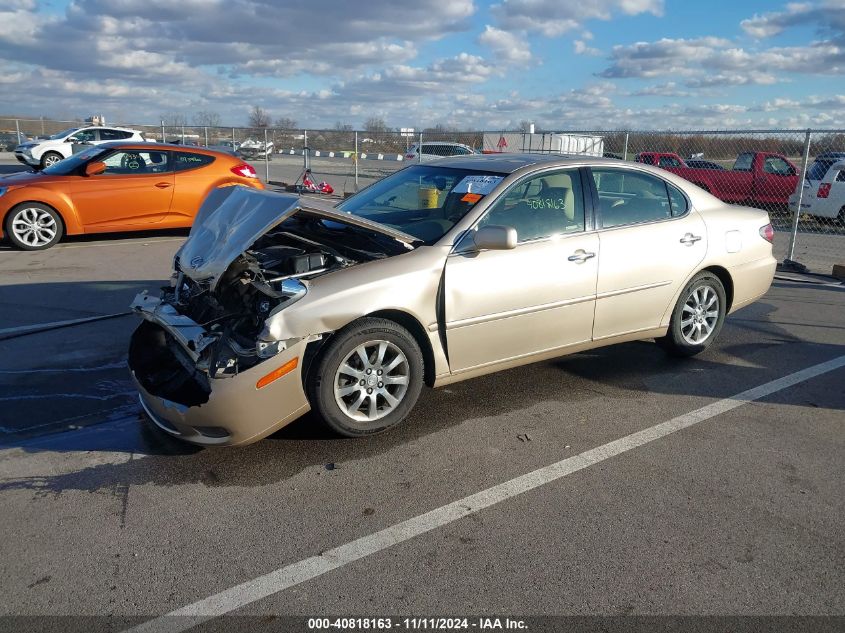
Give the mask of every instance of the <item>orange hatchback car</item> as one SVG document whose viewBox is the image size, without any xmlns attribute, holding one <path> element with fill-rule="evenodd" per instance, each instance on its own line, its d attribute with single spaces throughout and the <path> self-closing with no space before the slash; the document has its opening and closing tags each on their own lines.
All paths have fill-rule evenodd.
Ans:
<svg viewBox="0 0 845 633">
<path fill-rule="evenodd" d="M 26 250 L 43 250 L 56 244 L 65 235 L 186 227 L 190 227 L 201 204 L 211 190 L 221 186 L 242 185 L 258 189 L 265 188 L 250 165 L 229 154 L 197 147 L 148 143 L 123 143 L 98 144 L 39 172 L 20 172 L 0 178 L 0 216 L 3 220 L 0 238 L 7 237 L 15 247 Z"/>
</svg>

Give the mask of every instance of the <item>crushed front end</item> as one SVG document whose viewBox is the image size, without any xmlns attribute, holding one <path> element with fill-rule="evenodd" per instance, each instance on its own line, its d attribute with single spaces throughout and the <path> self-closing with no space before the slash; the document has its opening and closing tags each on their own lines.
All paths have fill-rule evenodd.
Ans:
<svg viewBox="0 0 845 633">
<path fill-rule="evenodd" d="M 239 445 L 263 438 L 309 410 L 302 377 L 308 344 L 321 340 L 324 332 L 304 332 L 280 338 L 278 325 L 288 310 L 308 294 L 310 280 L 368 260 L 412 248 L 401 242 L 383 252 L 373 252 L 373 229 L 326 206 L 307 208 L 299 197 L 239 187 L 229 187 L 212 192 L 200 211 L 190 235 L 176 255 L 171 282 L 156 295 L 140 293 L 130 306 L 144 320 L 131 337 L 128 362 L 139 391 L 141 403 L 153 422 L 163 430 L 186 441 L 206 445 Z"/>
</svg>

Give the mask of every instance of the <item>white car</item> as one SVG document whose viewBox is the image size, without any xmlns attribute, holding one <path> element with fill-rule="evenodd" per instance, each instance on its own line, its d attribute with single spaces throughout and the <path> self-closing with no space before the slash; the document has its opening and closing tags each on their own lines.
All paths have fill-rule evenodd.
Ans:
<svg viewBox="0 0 845 633">
<path fill-rule="evenodd" d="M 425 162 L 445 157 L 469 155 L 478 153 L 467 145 L 451 142 L 423 142 L 422 144 L 416 143 L 410 146 L 404 158 L 407 161 L 414 161 Z"/>
<path fill-rule="evenodd" d="M 837 153 L 841 156 L 836 156 L 832 153 L 818 158 L 808 172 L 803 184 L 803 193 L 800 212 L 819 218 L 835 219 L 845 226 L 845 153 Z M 799 192 L 797 188 L 789 200 L 789 208 L 793 213 L 797 210 Z"/>
<path fill-rule="evenodd" d="M 71 128 L 43 139 L 35 139 L 17 146 L 15 150 L 15 156 L 18 161 L 34 168 L 45 168 L 73 155 L 73 145 L 95 145 L 115 141 L 126 141 L 143 142 L 147 140 L 143 132 L 132 129 L 115 127 L 89 126 L 91 127 Z"/>
</svg>

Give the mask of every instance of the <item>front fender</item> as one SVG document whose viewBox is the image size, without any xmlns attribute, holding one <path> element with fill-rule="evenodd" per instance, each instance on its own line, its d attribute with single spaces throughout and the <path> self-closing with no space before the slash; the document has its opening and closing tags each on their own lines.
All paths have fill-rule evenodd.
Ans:
<svg viewBox="0 0 845 633">
<path fill-rule="evenodd" d="M 5 225 L 5 219 L 9 211 L 20 204 L 28 202 L 45 204 L 53 208 L 60 216 L 64 224 L 65 234 L 79 234 L 84 232 L 83 226 L 70 197 L 67 193 L 36 186 L 25 186 L 18 189 L 12 189 L 0 198 L 0 203 L 2 210 L 3 225 Z M 2 236 L 3 226 L 0 226 L 0 236 Z"/>
<path fill-rule="evenodd" d="M 416 319 L 429 335 L 434 351 L 437 372 L 445 371 L 445 354 L 440 345 L 438 335 L 437 297 L 449 248 L 422 246 L 413 251 L 385 259 L 360 264 L 307 281 L 308 292 L 297 302 L 269 317 L 260 338 L 267 340 L 299 339 L 307 336 L 337 331 L 357 319 L 372 313 L 392 310 L 402 312 Z"/>
</svg>

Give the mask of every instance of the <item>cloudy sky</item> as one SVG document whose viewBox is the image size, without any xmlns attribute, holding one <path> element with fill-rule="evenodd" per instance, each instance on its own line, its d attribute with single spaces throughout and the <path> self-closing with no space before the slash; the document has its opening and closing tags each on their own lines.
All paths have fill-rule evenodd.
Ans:
<svg viewBox="0 0 845 633">
<path fill-rule="evenodd" d="M 261 105 L 275 118 L 287 116 L 308 127 L 332 127 L 337 121 L 358 127 L 370 116 L 382 116 L 390 126 L 424 127 L 440 123 L 467 129 L 513 127 L 525 119 L 548 129 L 616 128 L 845 127 L 845 0 L 821 0 L 783 3 L 776 0 L 379 0 L 323 0 L 271 2 L 244 0 L 0 0 L 0 115 L 68 118 L 103 113 L 111 121 L 155 123 L 162 113 L 183 113 L 190 121 L 195 111 L 214 111 L 229 125 L 245 125 L 252 105 Z"/>
</svg>

